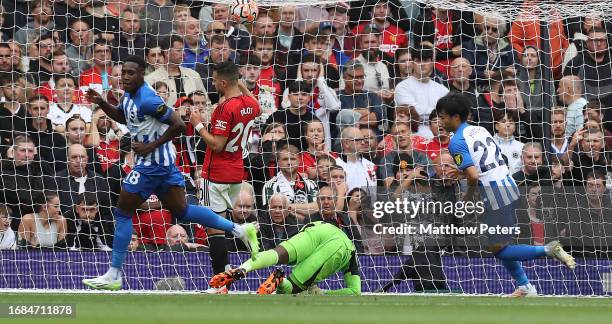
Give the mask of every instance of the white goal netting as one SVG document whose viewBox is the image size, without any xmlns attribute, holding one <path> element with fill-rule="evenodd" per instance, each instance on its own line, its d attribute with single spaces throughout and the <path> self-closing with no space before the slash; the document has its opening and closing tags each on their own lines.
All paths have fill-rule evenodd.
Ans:
<svg viewBox="0 0 612 324">
<path fill-rule="evenodd" d="M 515 286 L 507 271 L 486 250 L 482 235 L 460 233 L 406 234 L 400 230 L 414 225 L 456 229 L 478 227 L 482 220 L 476 215 L 421 210 L 413 218 L 409 213 L 379 210 L 382 203 L 394 201 L 460 203 L 465 185 L 447 148 L 451 135 L 443 129 L 435 112 L 436 100 L 450 92 L 461 92 L 472 103 L 470 122 L 485 128 L 492 134 L 521 193 L 515 217 L 517 244 L 543 245 L 558 239 L 579 263 L 573 272 L 548 257 L 524 263 L 528 277 L 540 293 L 550 295 L 609 295 L 612 290 L 612 71 L 610 1 L 511 1 L 398 0 L 346 1 L 261 0 L 256 22 L 240 24 L 230 18 L 232 1 L 158 0 L 102 1 L 1 0 L 0 21 L 0 289 L 83 289 L 81 279 L 102 274 L 108 269 L 114 231 L 113 215 L 123 180 L 136 163 L 130 130 L 87 101 L 85 93 L 92 88 L 112 104 L 117 105 L 123 96 L 122 63 L 130 54 L 142 57 L 147 63 L 145 80 L 188 124 L 185 133 L 172 141 L 177 151 L 177 166 L 184 176 L 188 203 L 206 205 L 210 193 L 201 177 L 207 145 L 189 122 L 191 114 L 211 115 L 221 100 L 212 79 L 213 65 L 230 59 L 240 66 L 241 79 L 257 98 L 262 111 L 245 143 L 243 186 L 227 217 L 236 223 L 259 222 L 262 249 L 272 249 L 312 221 L 324 220 L 342 227 L 358 249 L 363 292 L 455 292 L 473 294 L 511 293 Z M 227 263 L 235 267 L 247 259 L 246 247 L 232 236 L 220 237 L 200 225 L 176 221 L 156 196 L 150 197 L 133 216 L 133 236 L 125 266 L 125 289 L 208 289 L 207 281 Z M 231 289 L 254 291 L 270 272 L 261 269 Z M 319 284 L 323 288 L 337 288 L 343 283 L 340 275 Z M 308 90 L 305 99 L 294 94 Z"/>
</svg>

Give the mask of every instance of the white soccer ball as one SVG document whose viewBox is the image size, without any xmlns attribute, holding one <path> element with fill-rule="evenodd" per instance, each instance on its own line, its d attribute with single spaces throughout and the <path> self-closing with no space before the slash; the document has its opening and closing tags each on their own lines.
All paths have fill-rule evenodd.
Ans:
<svg viewBox="0 0 612 324">
<path fill-rule="evenodd" d="M 235 0 L 231 7 L 231 15 L 233 19 L 241 23 L 245 23 L 246 22 L 250 23 L 254 22 L 257 17 L 258 11 L 258 7 L 257 3 L 253 0 Z"/>
</svg>

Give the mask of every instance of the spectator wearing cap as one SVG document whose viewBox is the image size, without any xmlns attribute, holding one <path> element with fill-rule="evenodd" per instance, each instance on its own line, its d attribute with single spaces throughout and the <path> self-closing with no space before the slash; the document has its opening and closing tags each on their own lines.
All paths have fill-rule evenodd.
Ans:
<svg viewBox="0 0 612 324">
<path fill-rule="evenodd" d="M 93 44 L 93 67 L 84 71 L 79 77 L 79 87 L 84 87 L 91 88 L 100 93 L 102 93 L 111 89 L 110 77 L 113 66 L 111 45 L 106 41 L 98 38 Z"/>
<path fill-rule="evenodd" d="M 461 11 L 432 7 L 427 7 L 423 11 L 421 16 L 416 20 L 412 29 L 412 33 L 414 40 L 414 46 L 418 48 L 425 44 L 435 48 L 435 67 L 438 72 L 442 73 L 446 76 L 450 75 L 451 62 L 456 58 L 461 56 L 462 44 L 472 40 L 476 33 L 473 12 Z"/>
<path fill-rule="evenodd" d="M 378 127 L 382 121 L 386 119 L 383 108 L 381 99 L 376 93 L 364 89 L 367 77 L 364 66 L 359 60 L 352 60 L 347 63 L 342 71 L 343 77 L 344 89 L 340 90 L 339 96 L 341 104 L 341 109 L 351 109 L 361 114 L 360 121 L 360 126 L 375 128 L 378 135 L 379 134 Z"/>
<path fill-rule="evenodd" d="M 409 124 L 405 123 L 396 123 L 392 129 L 392 133 L 395 137 L 395 141 L 396 149 L 385 156 L 381 163 L 381 167 L 378 168 L 378 176 L 381 180 L 384 187 L 389 188 L 395 183 L 401 183 L 405 178 L 399 176 L 398 173 L 403 166 L 404 169 L 417 170 L 410 174 L 414 180 L 422 174 L 427 174 L 427 168 L 430 162 L 426 155 L 418 151 L 413 148 L 413 141 L 421 140 L 417 137 L 413 136 Z M 405 177 L 409 174 L 400 174 Z"/>
<path fill-rule="evenodd" d="M 289 102 L 289 106 L 275 112 L 270 116 L 265 124 L 279 123 L 286 126 L 288 142 L 293 145 L 299 148 L 305 147 L 304 143 L 302 143 L 303 131 L 305 124 L 314 118 L 314 117 L 309 108 L 309 103 L 311 99 L 312 88 L 310 84 L 305 81 L 296 81 L 290 85 L 286 92 L 287 92 L 287 98 Z M 329 128 L 329 123 L 327 120 L 328 126 Z"/>
<path fill-rule="evenodd" d="M 401 82 L 396 87 L 394 100 L 396 105 L 401 105 L 414 106 L 419 116 L 420 123 L 417 134 L 430 139 L 433 135 L 428 126 L 428 120 L 430 113 L 434 110 L 438 99 L 446 95 L 449 91 L 446 87 L 432 80 L 431 75 L 434 68 L 433 57 L 434 49 L 425 45 L 418 49 L 411 49 L 411 54 L 413 62 L 413 75 Z"/>
<path fill-rule="evenodd" d="M 342 130 L 340 138 L 341 154 L 336 160 L 336 165 L 343 167 L 346 172 L 347 186 L 348 191 L 358 187 L 366 189 L 368 194 L 375 195 L 377 182 L 376 167 L 374 163 L 363 157 L 361 153 L 366 147 L 368 143 L 359 129 L 355 127 L 348 127 Z"/>
<path fill-rule="evenodd" d="M 326 134 L 332 134 L 330 128 L 331 114 L 341 109 L 341 104 L 338 96 L 331 86 L 329 86 L 326 77 L 330 76 L 324 71 L 325 67 L 321 63 L 314 54 L 308 54 L 302 57 L 301 62 L 298 67 L 297 75 L 297 79 L 302 81 L 307 84 L 310 91 L 310 99 L 307 105 L 307 110 L 322 121 L 324 125 Z M 281 106 L 286 109 L 290 104 L 288 99 L 289 89 L 285 89 Z M 327 147 L 331 147 L 331 137 L 327 136 L 326 141 Z"/>
<path fill-rule="evenodd" d="M 475 69 L 477 84 L 483 87 L 488 87 L 490 80 L 495 72 L 499 73 L 503 70 L 513 71 L 514 62 L 518 62 L 516 54 L 511 45 L 506 38 L 506 21 L 491 17 L 485 17 L 483 27 L 483 32 L 472 40 L 463 44 L 462 56 L 468 59 Z"/>
<path fill-rule="evenodd" d="M 381 95 L 386 102 L 394 96 L 391 92 L 382 90 L 389 90 L 389 73 L 386 64 L 381 61 L 382 57 L 379 55 L 380 37 L 380 31 L 377 26 L 372 24 L 364 27 L 361 34 L 357 38 L 358 42 L 359 54 L 355 60 L 362 64 L 365 74 L 365 78 L 364 89 L 373 92 L 382 94 Z"/>
<path fill-rule="evenodd" d="M 145 53 L 146 41 L 144 35 L 140 33 L 141 23 L 139 15 L 129 8 L 125 8 L 121 13 L 120 20 L 120 27 L 121 31 L 113 41 L 112 44 L 113 49 L 112 54 L 112 58 L 114 62 L 123 62 L 124 59 L 130 55 L 136 55 L 145 58 Z"/>
<path fill-rule="evenodd" d="M 261 213 L 260 219 L 259 221 L 262 245 L 263 249 L 272 249 L 279 245 L 283 241 L 284 241 L 298 233 L 298 219 L 289 209 L 290 202 L 285 195 L 278 193 L 272 195 L 267 203 L 268 207 L 267 211 Z"/>
<path fill-rule="evenodd" d="M 168 105 L 174 106 L 178 98 L 185 96 L 195 91 L 201 91 L 206 92 L 202 81 L 197 72 L 191 69 L 180 66 L 183 62 L 184 46 L 184 41 L 179 35 L 171 35 L 163 39 L 160 44 L 167 63 L 166 65 L 161 67 L 150 74 L 145 76 L 145 81 L 149 84 L 154 84 L 159 81 L 163 81 L 168 85 L 169 91 Z"/>
<path fill-rule="evenodd" d="M 203 64 L 206 58 L 209 54 L 209 50 L 205 39 L 201 35 L 200 25 L 198 20 L 195 18 L 190 16 L 183 22 L 179 22 L 177 25 L 177 32 L 179 36 L 183 37 L 184 41 L 184 49 L 182 66 L 191 69 L 195 69 L 196 64 Z"/>
<path fill-rule="evenodd" d="M 362 23 L 353 29 L 353 33 L 358 37 L 366 33 L 365 28 L 370 25 L 370 32 L 374 29 L 371 25 L 375 25 L 379 35 L 382 33 L 382 39 L 380 42 L 380 51 L 393 58 L 395 51 L 399 48 L 408 47 L 408 38 L 406 32 L 398 26 L 397 22 L 393 21 L 388 0 L 378 0 L 372 8 L 371 13 L 372 21 Z"/>
<path fill-rule="evenodd" d="M 343 53 L 350 59 L 355 58 L 356 52 L 356 37 L 349 27 L 348 4 L 344 2 L 340 2 L 327 8 L 328 14 L 329 12 L 331 22 L 335 28 L 332 38 L 332 46 L 334 49 Z"/>
</svg>

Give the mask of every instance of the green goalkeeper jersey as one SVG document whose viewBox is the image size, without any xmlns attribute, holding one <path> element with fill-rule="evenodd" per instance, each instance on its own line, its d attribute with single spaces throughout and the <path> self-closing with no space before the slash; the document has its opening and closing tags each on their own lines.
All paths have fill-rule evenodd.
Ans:
<svg viewBox="0 0 612 324">
<path fill-rule="evenodd" d="M 343 272 L 346 289 L 332 291 L 326 291 L 326 294 L 360 294 L 360 284 L 359 269 L 355 252 L 355 246 L 341 229 L 332 224 L 319 221 L 304 226 L 300 232 L 290 239 L 280 244 L 289 252 L 289 259 L 295 266 L 290 276 L 291 280 L 301 288 L 306 289 L 310 286 L 325 279 L 338 272 Z"/>
</svg>

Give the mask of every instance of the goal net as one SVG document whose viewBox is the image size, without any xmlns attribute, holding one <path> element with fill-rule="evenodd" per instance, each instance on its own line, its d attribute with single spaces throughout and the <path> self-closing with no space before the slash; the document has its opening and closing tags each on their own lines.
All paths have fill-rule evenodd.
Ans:
<svg viewBox="0 0 612 324">
<path fill-rule="evenodd" d="M 184 177 L 187 204 L 228 206 L 227 218 L 237 223 L 258 222 L 261 249 L 272 249 L 299 232 L 303 226 L 318 219 L 338 225 L 354 243 L 359 262 L 363 292 L 505 294 L 516 289 L 516 282 L 488 249 L 490 231 L 500 231 L 514 243 L 541 246 L 558 240 L 578 263 L 573 271 L 548 256 L 523 262 L 528 278 L 541 295 L 603 296 L 612 293 L 612 95 L 609 1 L 438 0 L 304 1 L 259 0 L 256 21 L 240 23 L 231 17 L 240 10 L 232 1 L 166 0 L 88 1 L 2 0 L 0 38 L 0 289 L 85 289 L 80 280 L 105 274 L 110 264 L 115 222 L 113 215 L 123 186 L 140 182 L 139 175 L 130 172 L 144 160 L 133 151 L 143 139 L 133 135 L 137 128 L 114 121 L 86 98 L 91 88 L 112 105 L 121 105 L 131 79 L 122 67 L 126 57 L 139 56 L 147 63 L 144 80 L 186 123 L 185 133 L 171 140 L 176 150 L 176 165 Z M 206 290 L 215 270 L 226 265 L 236 267 L 249 258 L 245 245 L 233 236 L 211 233 L 204 226 L 175 219 L 162 202 L 166 188 L 158 187 L 132 216 L 133 234 L 124 266 L 124 290 Z M 478 207 L 487 197 L 480 197 L 475 206 L 461 200 L 468 184 L 455 165 L 465 162 L 447 150 L 452 133 L 445 130 L 435 109 L 438 99 L 451 92 L 462 93 L 471 104 L 469 123 L 486 128 L 496 142 L 473 146 L 482 151 L 479 171 L 505 164 L 516 183 L 519 195 L 497 196 L 492 200 L 517 199 L 513 224 L 488 229 Z M 215 64 L 229 60 L 239 65 L 240 79 L 258 100 L 262 114 L 251 123 L 234 125 L 226 144 L 227 153 L 243 148 L 244 174 L 233 172 L 229 162 L 216 163 L 208 179 L 220 184 L 242 178 L 240 192 L 219 200 L 219 184 L 213 187 L 202 177 L 208 147 L 190 120 L 191 115 L 215 119 L 225 98 L 213 80 Z M 233 285 L 230 290 L 254 292 L 272 270 L 262 268 Z M 343 282 L 341 272 L 317 284 L 321 289 L 339 289 Z M 123 117 L 141 122 L 145 115 Z"/>
</svg>

